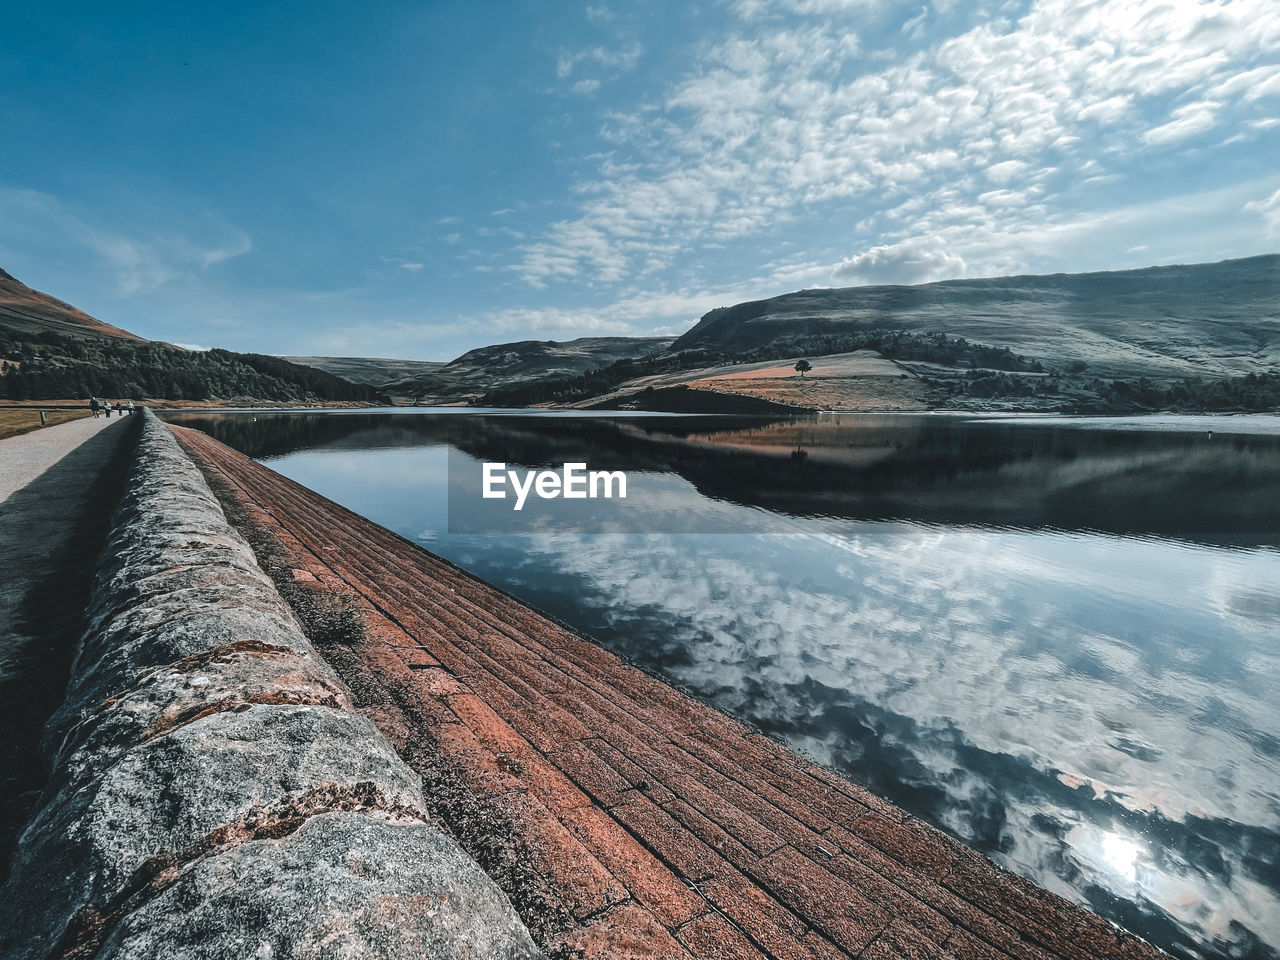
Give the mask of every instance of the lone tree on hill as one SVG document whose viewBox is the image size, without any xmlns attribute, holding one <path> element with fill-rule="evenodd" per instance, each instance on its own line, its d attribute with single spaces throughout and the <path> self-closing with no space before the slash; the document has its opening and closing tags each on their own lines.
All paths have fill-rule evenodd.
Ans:
<svg viewBox="0 0 1280 960">
<path fill-rule="evenodd" d="M 804 359 L 800 359 L 795 365 L 794 369 L 803 377 L 804 374 L 812 369 L 812 366 L 808 360 Z"/>
</svg>

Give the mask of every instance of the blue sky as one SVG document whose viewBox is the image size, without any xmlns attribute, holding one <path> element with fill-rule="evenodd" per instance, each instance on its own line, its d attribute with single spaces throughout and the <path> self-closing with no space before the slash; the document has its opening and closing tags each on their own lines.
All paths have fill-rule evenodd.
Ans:
<svg viewBox="0 0 1280 960">
<path fill-rule="evenodd" d="M 1271 0 L 743 0 L 573 4 L 475 1 L 413 4 L 4 4 L 0 19 L 0 265 L 26 282 L 144 336 L 180 343 L 282 353 L 448 359 L 473 346 L 514 339 L 681 332 L 712 307 L 803 288 L 1202 261 L 1280 251 L 1280 5 Z"/>
</svg>

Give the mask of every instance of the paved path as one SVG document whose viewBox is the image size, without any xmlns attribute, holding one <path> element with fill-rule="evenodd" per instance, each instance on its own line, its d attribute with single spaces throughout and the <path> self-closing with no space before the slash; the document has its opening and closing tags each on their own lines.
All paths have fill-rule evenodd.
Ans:
<svg viewBox="0 0 1280 960">
<path fill-rule="evenodd" d="M 0 440 L 0 506 L 14 493 L 31 482 L 53 465 L 100 431 L 111 425 L 118 425 L 123 421 L 116 416 L 111 419 L 87 417 Z"/>
<path fill-rule="evenodd" d="M 0 440 L 0 732 L 0 866 L 0 879 L 7 870 L 9 847 L 15 831 L 30 813 L 34 796 L 43 783 L 43 762 L 37 749 L 41 727 L 62 698 L 72 645 L 87 598 L 88 580 L 105 536 L 106 516 L 114 506 L 116 490 L 104 474 L 127 430 L 126 420 L 89 417 Z"/>
<path fill-rule="evenodd" d="M 321 647 L 363 706 L 420 774 L 443 819 L 506 890 L 545 946 L 613 960 L 635 957 L 907 960 L 1153 958 L 1159 953 L 1089 913 L 995 867 L 990 861 L 864 790 L 660 682 L 437 557 L 195 431 L 176 428 L 178 436 L 203 464 L 232 515 L 247 526 L 290 591 L 354 593 L 364 613 L 368 633 L 362 644 Z"/>
</svg>

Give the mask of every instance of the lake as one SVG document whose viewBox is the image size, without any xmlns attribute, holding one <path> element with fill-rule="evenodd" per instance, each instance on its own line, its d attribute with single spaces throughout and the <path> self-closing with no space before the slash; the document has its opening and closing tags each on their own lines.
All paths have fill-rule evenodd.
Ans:
<svg viewBox="0 0 1280 960">
<path fill-rule="evenodd" d="M 402 410 L 168 414 L 166 419 L 202 430 L 533 604 L 694 695 L 746 720 L 984 852 L 999 863 L 1183 957 L 1280 957 L 1280 417 L 1071 419 L 850 415 L 765 418 Z M 528 516 L 479 511 L 472 496 L 483 460 L 530 468 L 574 461 L 627 473 L 634 488 L 626 502 L 592 500 L 533 505 Z"/>
</svg>

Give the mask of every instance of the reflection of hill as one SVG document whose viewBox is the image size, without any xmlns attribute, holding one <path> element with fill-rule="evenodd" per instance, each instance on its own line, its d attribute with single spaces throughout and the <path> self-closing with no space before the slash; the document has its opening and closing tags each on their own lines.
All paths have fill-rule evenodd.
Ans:
<svg viewBox="0 0 1280 960">
<path fill-rule="evenodd" d="M 164 420 L 199 430 L 252 457 L 262 459 L 310 449 L 332 448 L 359 431 L 375 432 L 386 427 L 386 418 L 363 414 L 347 416 L 334 414 L 288 413 L 229 414 L 168 412 L 163 415 Z"/>
<path fill-rule="evenodd" d="M 818 427 L 806 438 L 806 423 L 799 422 L 757 432 L 755 449 L 733 434 L 715 438 L 730 441 L 726 447 L 708 444 L 713 455 L 681 472 L 705 494 L 782 512 L 867 520 L 898 520 L 945 525 L 969 524 L 1023 528 L 1086 529 L 1119 534 L 1179 537 L 1215 542 L 1280 543 L 1280 503 L 1273 494 L 1280 479 L 1280 441 L 1269 437 L 1208 438 L 1201 434 L 1071 430 L 1046 425 L 932 424 L 847 430 Z M 794 442 L 799 455 L 782 454 L 783 439 Z"/>
<path fill-rule="evenodd" d="M 584 460 L 593 468 L 676 473 L 689 481 L 705 496 L 793 516 L 1041 529 L 1094 530 L 1117 534 L 1187 538 L 1211 543 L 1280 544 L 1280 439 L 1265 436 L 1209 437 L 1200 433 L 1087 430 L 1040 424 L 998 424 L 901 417 L 808 417 L 779 421 L 748 417 L 624 419 L 475 415 L 286 414 L 249 416 L 200 414 L 172 416 L 255 457 L 269 457 L 306 449 L 351 450 L 450 444 L 478 459 L 535 467 Z"/>
</svg>

